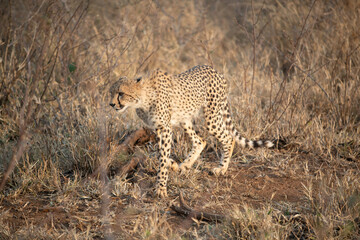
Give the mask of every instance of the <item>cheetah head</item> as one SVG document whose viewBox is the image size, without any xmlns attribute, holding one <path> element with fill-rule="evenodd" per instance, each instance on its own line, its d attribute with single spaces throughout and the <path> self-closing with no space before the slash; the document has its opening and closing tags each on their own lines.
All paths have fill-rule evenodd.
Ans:
<svg viewBox="0 0 360 240">
<path fill-rule="evenodd" d="M 124 112 L 128 107 L 132 107 L 136 108 L 140 106 L 142 101 L 141 102 L 142 90 L 142 80 L 141 78 L 131 79 L 124 78 L 120 78 L 116 83 L 114 83 L 110 90 L 111 94 L 111 99 L 110 106 L 114 108 L 116 110 L 120 112 Z"/>
</svg>

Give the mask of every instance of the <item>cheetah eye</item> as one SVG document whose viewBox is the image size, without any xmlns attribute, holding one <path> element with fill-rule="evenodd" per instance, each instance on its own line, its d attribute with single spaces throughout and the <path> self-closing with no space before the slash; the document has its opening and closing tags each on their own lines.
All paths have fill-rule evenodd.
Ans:
<svg viewBox="0 0 360 240">
<path fill-rule="evenodd" d="M 123 92 L 119 92 L 118 95 L 120 97 L 121 97 L 125 94 Z"/>
<path fill-rule="evenodd" d="M 142 77 L 140 77 L 136 79 L 136 81 L 137 83 L 141 81 Z"/>
</svg>

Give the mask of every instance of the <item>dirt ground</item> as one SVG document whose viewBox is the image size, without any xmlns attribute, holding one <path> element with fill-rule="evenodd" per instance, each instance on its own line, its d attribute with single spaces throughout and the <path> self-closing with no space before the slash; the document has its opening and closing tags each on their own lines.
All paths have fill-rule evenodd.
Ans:
<svg viewBox="0 0 360 240">
<path fill-rule="evenodd" d="M 209 148 L 203 153 L 201 161 L 188 173 L 181 176 L 177 173 L 171 173 L 168 188 L 168 198 L 160 200 L 153 196 L 153 189 L 156 171 L 139 165 L 135 170 L 128 174 L 127 180 L 129 184 L 137 185 L 141 194 L 136 195 L 128 193 L 122 193 L 118 195 L 110 194 L 109 208 L 111 213 L 111 229 L 115 232 L 127 232 L 128 236 L 135 232 L 141 223 L 139 216 L 146 215 L 155 205 L 159 209 L 158 218 L 162 218 L 175 233 L 182 234 L 192 229 L 200 226 L 190 218 L 175 212 L 169 208 L 173 204 L 178 205 L 179 192 L 183 192 L 185 200 L 193 209 L 201 211 L 223 215 L 229 215 L 234 207 L 240 209 L 245 206 L 256 209 L 260 209 L 269 206 L 279 209 L 289 215 L 303 214 L 310 211 L 309 202 L 309 188 L 316 193 L 318 185 L 316 175 L 320 172 L 328 174 L 344 175 L 349 169 L 359 170 L 359 162 L 351 162 L 345 160 L 340 172 L 338 165 L 332 165 L 321 157 L 298 151 L 284 150 L 259 150 L 264 152 L 272 151 L 271 159 L 267 159 L 263 152 L 259 155 L 256 151 L 246 150 L 236 153 L 226 175 L 218 177 L 211 174 L 209 170 L 217 164 L 217 154 Z M 71 191 L 39 191 L 37 195 L 28 194 L 16 196 L 11 199 L 4 198 L 0 200 L 0 208 L 5 221 L 11 226 L 10 231 L 15 233 L 20 227 L 27 226 L 46 229 L 51 233 L 55 229 L 74 229 L 78 231 L 88 233 L 92 232 L 92 238 L 103 238 L 102 234 L 94 234 L 93 229 L 102 228 L 99 219 L 102 212 L 101 196 L 96 192 L 92 190 L 94 182 L 92 178 L 84 178 L 82 182 L 83 188 L 75 193 Z M 63 184 L 69 184 L 70 178 L 64 177 Z M 241 159 L 250 159 L 245 164 Z M 114 176 L 109 177 L 110 181 Z"/>
</svg>

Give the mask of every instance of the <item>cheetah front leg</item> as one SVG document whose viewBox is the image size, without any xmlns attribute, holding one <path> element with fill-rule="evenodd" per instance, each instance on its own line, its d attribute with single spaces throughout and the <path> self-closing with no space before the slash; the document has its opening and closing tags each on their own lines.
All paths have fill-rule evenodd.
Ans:
<svg viewBox="0 0 360 240">
<path fill-rule="evenodd" d="M 166 187 L 168 178 L 168 169 L 172 164 L 171 162 L 177 166 L 177 164 L 169 158 L 171 149 L 172 133 L 170 127 L 162 127 L 164 128 L 159 128 L 156 130 L 158 135 L 159 141 L 160 156 L 159 161 L 159 169 L 157 175 L 156 193 L 159 197 L 164 198 L 162 197 L 167 197 L 167 191 Z"/>
<path fill-rule="evenodd" d="M 206 145 L 206 142 L 201 139 L 196 133 L 191 122 L 185 122 L 180 125 L 184 128 L 184 131 L 190 136 L 192 143 L 192 147 L 191 151 L 186 159 L 179 167 L 181 172 L 183 173 L 187 170 L 191 168 L 195 161 L 196 161 Z"/>
<path fill-rule="evenodd" d="M 158 144 L 159 152 L 161 152 L 162 146 L 165 142 L 162 137 L 162 132 L 161 128 L 158 128 L 157 127 L 156 132 L 158 139 Z M 173 171 L 177 172 L 179 169 L 179 167 L 177 163 L 172 158 L 168 158 L 167 164 L 168 164 L 167 166 L 171 168 Z M 171 135 L 170 137 L 170 142 L 171 140 Z M 171 146 L 170 147 L 171 149 Z"/>
</svg>

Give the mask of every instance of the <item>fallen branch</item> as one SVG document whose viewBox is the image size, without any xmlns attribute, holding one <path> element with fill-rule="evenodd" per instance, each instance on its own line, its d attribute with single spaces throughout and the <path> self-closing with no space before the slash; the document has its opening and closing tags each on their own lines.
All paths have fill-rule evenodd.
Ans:
<svg viewBox="0 0 360 240">
<path fill-rule="evenodd" d="M 135 145 L 141 145 L 155 138 L 155 136 L 149 129 L 141 128 L 132 133 L 127 137 L 125 139 L 119 146 L 117 152 L 121 154 L 127 154 L 133 152 Z M 126 174 L 130 172 L 135 169 L 145 156 L 138 156 L 140 155 L 133 157 L 127 164 L 122 167 L 120 171 L 120 175 Z M 99 176 L 100 174 L 100 167 L 98 167 L 90 176 L 91 178 L 95 178 Z M 106 169 L 107 168 L 109 163 L 107 163 Z"/>
<path fill-rule="evenodd" d="M 172 205 L 170 208 L 177 213 L 187 216 L 193 219 L 211 222 L 222 222 L 226 220 L 227 218 L 226 216 L 222 215 L 209 213 L 201 211 L 198 211 L 191 208 L 186 204 L 183 197 L 182 192 L 180 192 L 179 199 L 180 206 L 178 206 Z"/>
<path fill-rule="evenodd" d="M 140 145 L 145 143 L 153 139 L 154 137 L 154 135 L 149 129 L 141 128 L 131 134 L 120 144 L 119 148 L 119 152 L 122 153 L 127 153 L 132 152 L 135 145 L 135 144 L 139 144 Z"/>
<path fill-rule="evenodd" d="M 0 185 L 0 190 L 1 192 L 4 188 L 9 177 L 13 171 L 20 159 L 24 152 L 25 151 L 28 140 L 26 132 L 22 132 L 15 148 L 11 161 L 10 161 L 6 170 L 3 175 Z"/>
<path fill-rule="evenodd" d="M 128 174 L 132 171 L 142 162 L 142 158 L 138 157 L 133 157 L 127 164 L 123 166 L 119 172 L 121 173 L 118 175 L 122 176 Z"/>
</svg>

